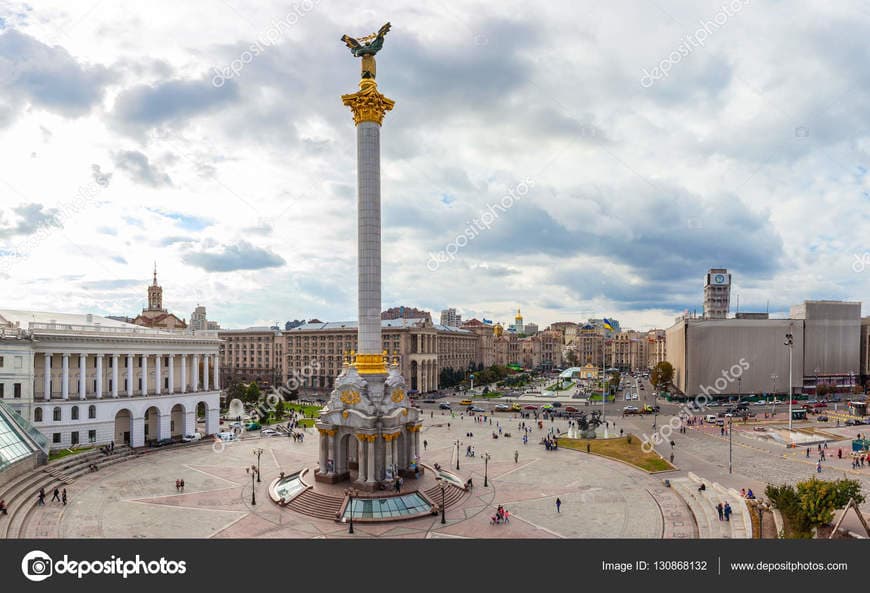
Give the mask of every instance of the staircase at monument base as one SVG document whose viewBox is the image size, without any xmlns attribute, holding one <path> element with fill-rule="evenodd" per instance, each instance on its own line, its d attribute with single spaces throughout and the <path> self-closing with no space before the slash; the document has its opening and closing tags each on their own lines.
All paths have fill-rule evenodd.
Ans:
<svg viewBox="0 0 870 593">
<path fill-rule="evenodd" d="M 451 484 L 445 491 L 444 499 L 444 503 L 447 508 L 449 508 L 461 500 L 465 493 L 465 491 Z M 423 492 L 431 500 L 440 506 L 442 498 L 440 487 L 437 485 Z"/>
<path fill-rule="evenodd" d="M 286 505 L 286 508 L 305 515 L 317 518 L 335 521 L 339 511 L 343 502 L 343 498 L 336 497 L 320 494 L 309 488 Z"/>
</svg>

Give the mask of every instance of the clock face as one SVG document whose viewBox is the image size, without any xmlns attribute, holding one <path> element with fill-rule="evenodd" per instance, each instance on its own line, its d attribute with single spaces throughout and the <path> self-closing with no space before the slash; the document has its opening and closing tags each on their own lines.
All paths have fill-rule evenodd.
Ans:
<svg viewBox="0 0 870 593">
<path fill-rule="evenodd" d="M 713 284 L 721 285 L 722 284 L 726 284 L 726 278 L 724 274 L 717 274 L 713 275 Z"/>
</svg>

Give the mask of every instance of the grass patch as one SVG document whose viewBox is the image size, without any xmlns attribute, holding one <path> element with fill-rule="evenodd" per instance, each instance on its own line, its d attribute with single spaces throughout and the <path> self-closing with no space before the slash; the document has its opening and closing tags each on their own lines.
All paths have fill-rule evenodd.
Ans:
<svg viewBox="0 0 870 593">
<path fill-rule="evenodd" d="M 502 397 L 503 393 L 496 391 L 492 391 L 480 395 L 476 395 L 471 399 L 491 399 L 498 398 Z"/>
<path fill-rule="evenodd" d="M 550 391 L 562 391 L 567 390 L 571 388 L 575 385 L 575 381 L 567 381 L 569 382 L 554 383 L 545 388 L 545 390 Z"/>
<path fill-rule="evenodd" d="M 559 446 L 580 451 L 586 453 L 588 444 L 592 453 L 626 462 L 645 471 L 654 472 L 675 469 L 668 461 L 663 459 L 654 452 L 646 452 L 642 450 L 640 438 L 629 436 L 624 437 L 607 439 L 575 439 L 560 437 L 557 440 Z"/>
<path fill-rule="evenodd" d="M 298 421 L 298 426 L 302 428 L 310 428 L 314 427 L 315 423 L 315 419 L 313 418 L 303 418 Z"/>
<path fill-rule="evenodd" d="M 50 452 L 49 456 L 48 461 L 52 461 L 74 455 L 93 450 L 92 446 L 84 447 L 72 450 L 68 449 L 58 450 Z"/>
<path fill-rule="evenodd" d="M 305 418 L 317 418 L 323 406 L 292 403 L 285 403 L 285 411 L 293 410 L 294 411 L 301 411 Z"/>
</svg>

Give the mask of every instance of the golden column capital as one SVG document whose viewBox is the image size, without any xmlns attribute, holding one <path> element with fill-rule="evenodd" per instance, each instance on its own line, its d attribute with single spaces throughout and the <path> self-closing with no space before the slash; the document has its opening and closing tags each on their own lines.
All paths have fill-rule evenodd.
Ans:
<svg viewBox="0 0 870 593">
<path fill-rule="evenodd" d="M 360 89 L 357 93 L 341 95 L 342 102 L 352 110 L 355 124 L 358 125 L 363 122 L 373 122 L 381 125 L 386 112 L 393 109 L 395 102 L 379 92 L 375 80 L 368 78 L 359 82 Z"/>
</svg>

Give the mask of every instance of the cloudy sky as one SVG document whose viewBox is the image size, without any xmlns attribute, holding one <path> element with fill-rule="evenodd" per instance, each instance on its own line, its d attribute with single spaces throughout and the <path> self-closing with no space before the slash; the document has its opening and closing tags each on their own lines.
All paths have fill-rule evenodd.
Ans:
<svg viewBox="0 0 870 593">
<path fill-rule="evenodd" d="M 467 316 L 509 321 L 518 305 L 527 320 L 542 324 L 605 315 L 634 328 L 667 327 L 681 310 L 701 309 L 703 276 L 708 267 L 727 266 L 733 274 L 732 310 L 739 293 L 741 310 L 784 311 L 806 298 L 864 300 L 870 288 L 870 44 L 870 2 L 857 0 L 828 3 L 791 1 L 499 2 L 191 1 L 42 0 L 32 3 L 0 0 L 0 307 L 135 315 L 143 306 L 155 259 L 168 308 L 186 318 L 198 302 L 227 328 L 298 318 L 351 319 L 355 318 L 355 131 L 339 95 L 356 90 L 360 65 L 338 38 L 365 35 L 389 20 L 393 27 L 377 60 L 379 89 L 397 102 L 382 128 L 384 306 L 409 305 L 436 311 L 452 305 Z"/>
</svg>

